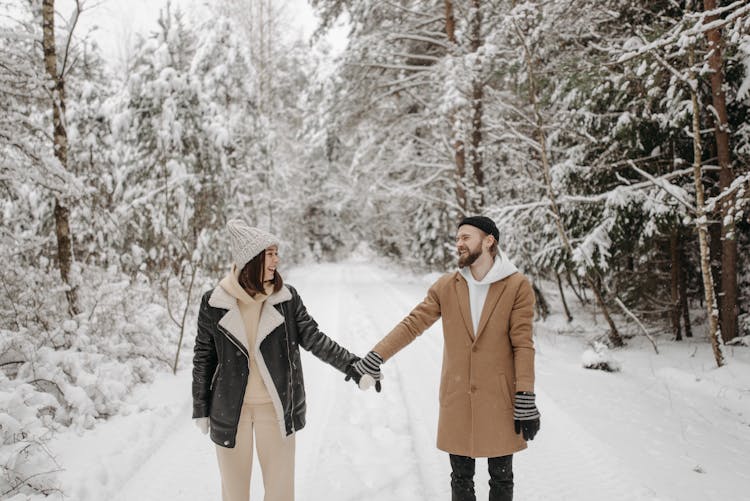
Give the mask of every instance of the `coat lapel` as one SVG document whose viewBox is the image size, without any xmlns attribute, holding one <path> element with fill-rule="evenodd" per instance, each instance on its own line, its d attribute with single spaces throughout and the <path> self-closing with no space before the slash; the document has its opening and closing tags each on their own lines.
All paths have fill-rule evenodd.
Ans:
<svg viewBox="0 0 750 501">
<path fill-rule="evenodd" d="M 217 286 L 209 299 L 209 306 L 228 310 L 218 323 L 224 329 L 249 352 L 249 348 L 243 320 L 236 299 L 224 290 L 221 286 Z M 261 310 L 255 347 L 252 352 L 259 353 L 258 348 L 263 340 L 275 329 L 284 322 L 284 317 L 272 306 L 291 299 L 291 293 L 286 286 L 267 298 Z"/>
<path fill-rule="evenodd" d="M 217 286 L 213 292 L 209 299 L 209 305 L 216 308 L 226 309 L 227 311 L 218 322 L 218 325 L 231 335 L 235 344 L 239 343 L 249 353 L 249 348 L 243 320 L 236 299 L 224 290 L 221 286 Z"/>
<path fill-rule="evenodd" d="M 485 329 L 494 310 L 507 285 L 507 278 L 498 281 L 491 284 L 484 303 L 478 326 L 478 331 L 476 337 L 478 339 Z"/>
<path fill-rule="evenodd" d="M 457 297 L 458 307 L 466 329 L 466 331 L 470 338 L 474 339 L 473 324 L 471 320 L 471 314 L 469 300 L 469 293 L 468 286 L 465 279 L 458 273 L 456 273 L 455 284 L 455 292 Z"/>
<path fill-rule="evenodd" d="M 262 341 L 275 329 L 284 322 L 284 317 L 273 305 L 292 299 L 291 293 L 287 287 L 283 286 L 279 291 L 274 293 L 267 298 L 262 308 L 258 326 L 255 351 L 259 355 L 259 347 Z"/>
</svg>

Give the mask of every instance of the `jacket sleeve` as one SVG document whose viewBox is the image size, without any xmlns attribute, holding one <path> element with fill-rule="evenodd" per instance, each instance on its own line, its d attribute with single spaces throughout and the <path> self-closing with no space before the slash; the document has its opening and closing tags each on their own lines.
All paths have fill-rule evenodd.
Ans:
<svg viewBox="0 0 750 501">
<path fill-rule="evenodd" d="M 509 323 L 509 334 L 514 358 L 516 391 L 534 392 L 534 361 L 535 351 L 533 339 L 533 324 L 535 296 L 531 285 L 525 277 L 517 289 L 513 307 L 511 311 Z"/>
<path fill-rule="evenodd" d="M 301 298 L 295 289 L 289 287 L 292 294 L 292 298 L 291 302 L 295 321 L 297 326 L 299 344 L 318 358 L 339 370 L 345 373 L 348 366 L 359 357 L 351 353 L 319 330 L 318 325 L 314 319 L 308 313 Z"/>
<path fill-rule="evenodd" d="M 209 307 L 208 302 L 210 292 L 203 296 L 199 312 L 197 326 L 197 335 L 195 340 L 192 377 L 193 418 L 208 417 L 209 413 L 210 395 L 212 378 L 217 366 L 217 355 L 212 330 L 208 316 Z"/>
<path fill-rule="evenodd" d="M 402 349 L 413 341 L 439 319 L 441 315 L 440 299 L 438 291 L 441 286 L 441 279 L 431 286 L 424 300 L 419 304 L 388 334 L 371 350 L 377 353 L 386 361 Z"/>
</svg>

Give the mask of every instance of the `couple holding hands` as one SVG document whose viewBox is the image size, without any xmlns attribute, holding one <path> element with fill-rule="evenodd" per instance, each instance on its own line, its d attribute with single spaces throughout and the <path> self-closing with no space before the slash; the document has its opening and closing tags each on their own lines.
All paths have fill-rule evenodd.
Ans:
<svg viewBox="0 0 750 501">
<path fill-rule="evenodd" d="M 248 501 L 254 444 L 257 451 L 267 501 L 294 501 L 295 433 L 305 426 L 305 393 L 300 356 L 300 346 L 365 388 L 373 381 L 380 392 L 381 366 L 442 317 L 444 347 L 440 387 L 437 447 L 450 455 L 452 501 L 474 501 L 475 457 L 488 458 L 490 501 L 511 501 L 513 496 L 512 454 L 524 449 L 540 428 L 540 416 L 535 404 L 533 324 L 534 296 L 530 283 L 498 248 L 499 232 L 492 219 L 481 216 L 466 217 L 459 223 L 455 239 L 459 269 L 441 276 L 429 289 L 426 298 L 363 358 L 357 357 L 320 331 L 295 289 L 284 282 L 277 271 L 279 238 L 237 219 L 227 222 L 233 262 L 230 272 L 202 298 L 194 350 L 192 390 L 194 423 L 215 442 L 224 501 Z"/>
</svg>

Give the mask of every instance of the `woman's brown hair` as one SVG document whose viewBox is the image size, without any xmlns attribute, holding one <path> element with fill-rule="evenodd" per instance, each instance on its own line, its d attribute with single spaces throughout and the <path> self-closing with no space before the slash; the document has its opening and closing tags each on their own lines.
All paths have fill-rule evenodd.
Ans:
<svg viewBox="0 0 750 501">
<path fill-rule="evenodd" d="M 265 258 L 266 250 L 263 250 L 246 264 L 240 272 L 238 277 L 238 281 L 245 291 L 252 296 L 259 294 L 265 294 L 263 279 L 265 267 Z M 276 271 L 272 282 L 274 286 L 273 292 L 278 292 L 281 288 L 283 284 L 283 280 L 278 271 Z"/>
</svg>

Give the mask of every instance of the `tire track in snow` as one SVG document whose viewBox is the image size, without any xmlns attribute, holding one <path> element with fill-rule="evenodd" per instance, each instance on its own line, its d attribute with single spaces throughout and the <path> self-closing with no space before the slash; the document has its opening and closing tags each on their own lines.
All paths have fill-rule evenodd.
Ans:
<svg viewBox="0 0 750 501">
<path fill-rule="evenodd" d="M 324 434 L 316 432 L 321 425 L 331 420 L 335 400 L 333 391 L 327 391 L 327 387 L 338 382 L 334 382 L 331 371 L 312 355 L 300 348 L 302 360 L 307 406 L 307 425 L 297 436 L 297 447 L 296 476 L 297 481 L 302 487 L 298 486 L 296 490 L 302 493 L 301 499 L 305 499 L 306 486 L 318 476 L 318 469 L 322 462 L 318 456 L 323 444 Z M 341 304 L 341 288 L 336 285 L 342 281 L 342 271 L 340 267 L 319 265 L 311 268 L 308 273 L 292 277 L 292 285 L 296 287 L 309 313 L 319 324 L 320 329 L 343 346 L 347 346 L 347 340 L 344 333 L 341 314 L 327 314 L 331 311 L 341 311 L 339 307 L 331 310 L 326 303 Z M 323 311 L 324 315 L 319 315 L 317 311 Z"/>
<path fill-rule="evenodd" d="M 405 411 L 405 417 L 413 443 L 412 453 L 416 459 L 421 485 L 419 500 L 443 499 L 450 496 L 448 459 L 447 455 L 436 448 L 438 393 L 442 356 L 442 334 L 438 328 L 432 327 L 383 366 L 384 380 L 384 392 L 398 392 L 399 400 Z M 402 292 L 403 283 L 396 287 L 381 277 L 372 266 L 363 266 L 359 274 L 366 277 L 371 285 L 366 288 L 367 295 L 362 299 L 371 305 L 377 305 L 377 309 L 368 310 L 368 318 L 377 328 L 379 333 L 372 343 L 379 340 L 401 321 L 424 296 L 421 285 L 415 288 L 421 291 L 415 294 Z"/>
<path fill-rule="evenodd" d="M 362 392 L 350 383 L 337 380 L 327 389 L 336 408 L 324 425 L 314 424 L 316 437 L 309 441 L 305 462 L 312 461 L 306 472 L 299 475 L 302 480 L 297 491 L 300 499 L 365 500 L 372 499 L 419 500 L 424 491 L 416 480 L 419 476 L 412 442 L 408 416 L 404 416 L 403 404 L 398 384 L 378 395 L 375 391 Z M 362 266 L 347 264 L 338 266 L 342 278 L 335 286 L 339 292 L 329 294 L 327 300 L 337 296 L 337 314 L 341 328 L 332 336 L 356 354 L 363 355 L 382 334 L 371 322 L 367 308 L 361 298 L 364 289 L 371 287 L 373 282 L 368 274 L 362 275 Z M 323 297 L 318 291 L 312 300 L 305 299 L 313 316 L 318 319 L 324 332 L 335 314 L 330 308 L 319 308 L 313 303 Z M 313 279 L 317 272 L 303 278 L 303 283 L 320 284 L 320 280 Z M 331 273 L 326 271 L 328 264 L 317 268 L 330 280 Z M 312 385 L 317 392 L 321 385 L 316 382 Z M 337 372 L 336 377 L 343 379 Z"/>
</svg>

